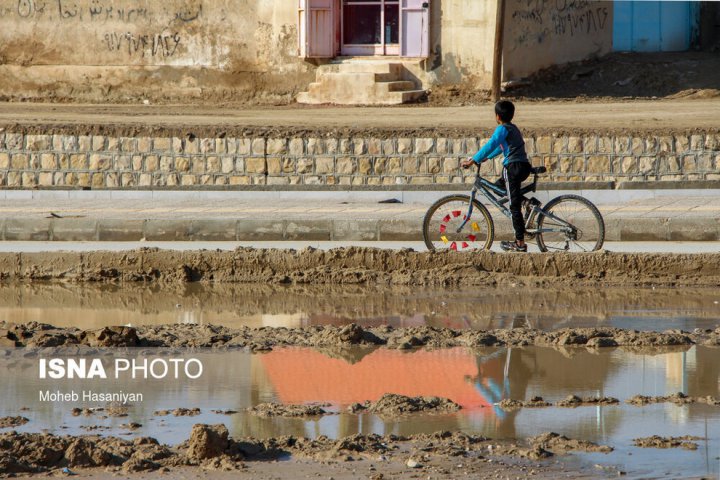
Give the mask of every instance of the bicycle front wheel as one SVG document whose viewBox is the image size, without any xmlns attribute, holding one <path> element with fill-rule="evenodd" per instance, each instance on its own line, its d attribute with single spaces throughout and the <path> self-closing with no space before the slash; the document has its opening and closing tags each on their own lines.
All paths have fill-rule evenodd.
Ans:
<svg viewBox="0 0 720 480">
<path fill-rule="evenodd" d="M 468 220 L 467 216 L 470 204 L 470 197 L 466 195 L 451 195 L 440 199 L 428 209 L 423 222 L 423 238 L 428 249 L 432 251 L 446 249 L 461 251 L 489 249 L 492 244 L 494 235 L 494 227 L 492 219 L 486 207 L 476 200 L 473 203 L 473 210 Z"/>
<path fill-rule="evenodd" d="M 539 215 L 538 222 L 537 245 L 542 252 L 552 251 L 585 252 L 600 250 L 604 242 L 605 230 L 603 218 L 594 204 L 582 197 L 574 195 L 562 195 L 552 200 L 545 205 Z"/>
</svg>

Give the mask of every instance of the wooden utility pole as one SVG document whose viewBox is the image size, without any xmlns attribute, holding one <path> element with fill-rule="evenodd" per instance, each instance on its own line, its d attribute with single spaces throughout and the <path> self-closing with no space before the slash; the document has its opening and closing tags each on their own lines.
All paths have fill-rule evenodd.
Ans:
<svg viewBox="0 0 720 480">
<path fill-rule="evenodd" d="M 492 98 L 495 103 L 500 99 L 501 95 L 502 65 L 504 33 L 505 3 L 505 0 L 497 0 L 496 26 L 494 48 L 493 68 L 492 77 Z"/>
</svg>

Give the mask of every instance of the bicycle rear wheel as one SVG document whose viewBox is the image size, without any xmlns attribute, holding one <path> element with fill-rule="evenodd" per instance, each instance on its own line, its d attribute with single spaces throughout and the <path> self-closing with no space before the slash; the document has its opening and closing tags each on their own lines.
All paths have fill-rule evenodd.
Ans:
<svg viewBox="0 0 720 480">
<path fill-rule="evenodd" d="M 461 251 L 489 249 L 492 244 L 494 235 L 494 227 L 492 219 L 486 207 L 476 200 L 473 203 L 473 210 L 471 217 L 459 232 L 458 230 L 466 219 L 469 208 L 470 197 L 466 195 L 451 195 L 440 199 L 428 209 L 423 222 L 423 238 L 428 249 L 432 251 L 446 249 Z"/>
<path fill-rule="evenodd" d="M 562 195 L 548 202 L 543 208 L 544 213 L 540 213 L 537 224 L 539 232 L 536 236 L 539 249 L 544 252 L 553 251 L 586 252 L 599 250 L 604 242 L 605 228 L 603 219 L 598 209 L 591 202 L 584 198 L 576 195 Z"/>
</svg>

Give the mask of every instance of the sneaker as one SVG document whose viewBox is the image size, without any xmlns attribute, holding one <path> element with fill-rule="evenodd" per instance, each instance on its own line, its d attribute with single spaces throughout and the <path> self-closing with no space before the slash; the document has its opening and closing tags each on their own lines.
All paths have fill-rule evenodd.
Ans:
<svg viewBox="0 0 720 480">
<path fill-rule="evenodd" d="M 522 247 L 518 245 L 515 241 L 501 241 L 501 249 L 505 251 L 526 252 L 527 252 L 527 244 L 523 245 Z"/>
</svg>

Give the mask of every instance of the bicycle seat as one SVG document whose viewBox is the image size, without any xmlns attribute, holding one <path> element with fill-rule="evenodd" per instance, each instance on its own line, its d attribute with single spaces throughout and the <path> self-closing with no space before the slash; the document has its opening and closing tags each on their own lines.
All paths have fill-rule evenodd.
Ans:
<svg viewBox="0 0 720 480">
<path fill-rule="evenodd" d="M 543 166 L 541 166 L 537 167 L 531 168 L 531 172 L 535 174 L 536 175 L 546 173 L 547 169 Z"/>
</svg>

